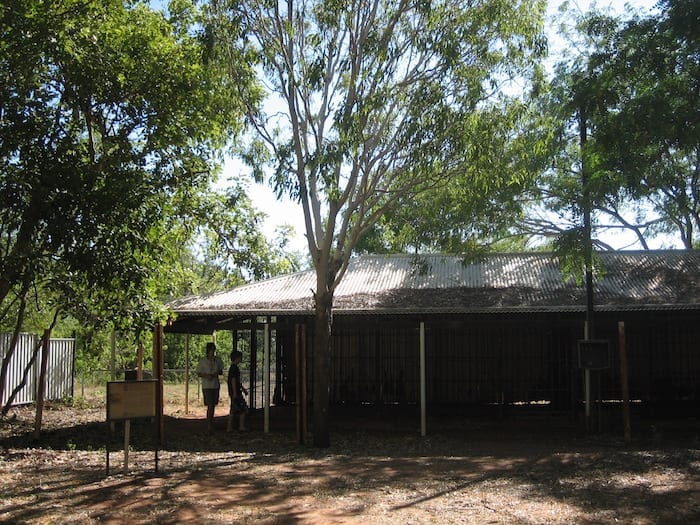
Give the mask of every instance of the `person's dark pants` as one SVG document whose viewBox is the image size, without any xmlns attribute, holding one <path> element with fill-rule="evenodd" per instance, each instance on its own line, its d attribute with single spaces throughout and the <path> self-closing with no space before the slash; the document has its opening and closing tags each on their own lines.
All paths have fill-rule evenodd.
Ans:
<svg viewBox="0 0 700 525">
<path fill-rule="evenodd" d="M 219 401 L 220 389 L 218 388 L 208 388 L 203 390 L 204 405 L 208 407 L 218 405 Z"/>
<path fill-rule="evenodd" d="M 215 408 L 219 401 L 220 388 L 206 389 L 202 388 L 203 393 L 204 403 L 207 407 L 207 424 L 208 430 L 210 433 L 213 429 L 213 424 Z"/>
</svg>

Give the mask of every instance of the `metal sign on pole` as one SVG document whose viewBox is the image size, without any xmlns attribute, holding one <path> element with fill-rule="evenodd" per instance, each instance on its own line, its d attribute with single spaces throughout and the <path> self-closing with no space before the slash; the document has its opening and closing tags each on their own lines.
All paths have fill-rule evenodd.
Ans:
<svg viewBox="0 0 700 525">
<path fill-rule="evenodd" d="M 591 370 L 597 370 L 609 368 L 610 364 L 610 344 L 608 340 L 600 339 L 585 339 L 578 341 L 577 349 L 578 351 L 578 367 L 584 369 L 585 385 L 585 403 L 586 429 L 590 431 L 591 399 Z"/>
</svg>

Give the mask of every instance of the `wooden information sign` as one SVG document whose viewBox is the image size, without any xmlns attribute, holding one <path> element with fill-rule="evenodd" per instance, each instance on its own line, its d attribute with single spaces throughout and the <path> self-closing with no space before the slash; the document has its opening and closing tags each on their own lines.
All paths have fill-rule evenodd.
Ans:
<svg viewBox="0 0 700 525">
<path fill-rule="evenodd" d="M 138 381 L 115 381 L 107 382 L 107 421 L 111 425 L 116 421 L 124 421 L 124 472 L 128 471 L 131 419 L 146 418 L 153 418 L 157 416 L 157 409 L 156 396 L 158 385 L 158 380 L 140 380 Z M 109 438 L 106 449 L 106 471 L 109 476 Z M 158 449 L 156 444 L 155 451 L 155 470 L 158 471 Z"/>
<path fill-rule="evenodd" d="M 156 396 L 157 380 L 143 380 L 139 381 L 115 381 L 107 383 L 107 417 L 108 421 L 112 421 L 150 417 L 155 417 L 157 413 L 156 408 Z"/>
</svg>

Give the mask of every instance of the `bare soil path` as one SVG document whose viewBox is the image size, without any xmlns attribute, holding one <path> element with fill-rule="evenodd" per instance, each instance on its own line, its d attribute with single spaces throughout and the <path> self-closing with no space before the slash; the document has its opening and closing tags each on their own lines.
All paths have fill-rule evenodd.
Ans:
<svg viewBox="0 0 700 525">
<path fill-rule="evenodd" d="M 45 410 L 41 439 L 32 439 L 34 411 L 31 407 L 12 410 L 11 419 L 0 422 L 0 522 L 38 524 L 157 523 L 323 524 L 334 523 L 390 524 L 457 523 L 531 524 L 608 523 L 639 524 L 700 523 L 700 450 L 697 418 L 666 422 L 661 436 L 658 427 L 639 429 L 631 446 L 612 434 L 581 435 L 563 418 L 514 415 L 505 419 L 456 416 L 430 422 L 428 437 L 419 436 L 413 415 L 390 410 L 338 411 L 334 416 L 331 448 L 320 449 L 296 443 L 292 409 L 279 409 L 271 414 L 271 433 L 262 433 L 262 413 L 252 415 L 249 433 L 225 433 L 225 406 L 217 409 L 219 429 L 212 435 L 204 433 L 203 411 L 197 405 L 187 414 L 176 405 L 166 406 L 166 441 L 158 456 L 158 472 L 154 471 L 152 424 L 147 421 L 133 422 L 129 470 L 123 472 L 123 433 L 118 424 L 112 433 L 105 422 L 105 409 L 96 402 L 80 408 L 57 404 Z M 110 474 L 106 473 L 106 443 L 110 443 Z"/>
</svg>

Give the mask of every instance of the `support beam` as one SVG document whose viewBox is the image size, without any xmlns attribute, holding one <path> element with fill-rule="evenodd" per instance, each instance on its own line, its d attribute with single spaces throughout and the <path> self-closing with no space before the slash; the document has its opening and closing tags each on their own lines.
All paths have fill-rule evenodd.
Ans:
<svg viewBox="0 0 700 525">
<path fill-rule="evenodd" d="M 618 322 L 618 340 L 620 363 L 620 376 L 623 404 L 624 439 L 626 444 L 631 443 L 631 424 L 630 405 L 628 364 L 627 360 L 626 337 L 625 322 Z"/>
<path fill-rule="evenodd" d="M 295 329 L 296 333 L 295 343 L 296 369 L 296 393 L 297 415 L 297 435 L 299 444 L 304 444 L 306 434 L 308 433 L 307 422 L 307 398 L 306 375 L 306 323 L 301 323 L 296 325 Z"/>
<path fill-rule="evenodd" d="M 189 397 L 190 375 L 190 351 L 191 335 L 186 333 L 185 346 L 186 359 L 185 362 L 185 415 L 189 414 Z"/>
<path fill-rule="evenodd" d="M 302 424 L 302 412 L 303 408 L 302 399 L 302 375 L 301 370 L 303 366 L 301 356 L 301 325 L 296 323 L 295 328 L 295 387 L 296 415 L 296 422 L 297 440 L 299 444 L 304 444 L 305 435 Z"/>
<path fill-rule="evenodd" d="M 164 407 L 163 384 L 164 357 L 163 352 L 163 327 L 160 323 L 154 326 L 153 337 L 153 378 L 157 380 L 156 391 L 156 440 L 159 445 L 163 445 L 164 435 L 164 419 L 163 415 Z"/>
<path fill-rule="evenodd" d="M 589 368 L 584 368 L 584 397 L 585 419 L 585 427 L 587 432 L 591 432 L 591 385 L 590 387 L 591 378 L 590 374 L 591 372 Z M 590 326 L 588 318 L 584 325 L 584 339 L 588 341 L 590 334 Z"/>
<path fill-rule="evenodd" d="M 258 409 L 257 402 L 258 387 L 257 382 L 257 361 L 258 357 L 257 324 L 257 317 L 253 317 L 249 326 L 250 334 L 250 368 L 249 391 L 249 404 L 251 409 Z"/>
<path fill-rule="evenodd" d="M 420 357 L 420 406 L 421 428 L 421 436 L 425 437 L 427 434 L 426 407 L 426 370 L 425 347 L 425 324 L 422 320 L 420 323 L 420 349 L 419 353 Z"/>
<path fill-rule="evenodd" d="M 283 337 L 281 337 L 281 329 L 277 327 L 276 316 L 274 323 L 270 317 L 271 322 L 269 324 L 271 337 L 274 341 L 274 345 L 275 363 L 274 367 L 275 375 L 274 387 L 272 391 L 272 404 L 277 405 L 281 405 L 284 399 L 283 388 L 283 384 L 284 376 L 283 372 L 284 352 Z M 272 353 L 273 348 L 271 348 Z"/>
<path fill-rule="evenodd" d="M 269 433 L 270 400 L 270 371 L 271 367 L 270 358 L 270 326 L 269 322 L 266 322 L 264 332 L 263 380 L 264 400 L 263 399 L 264 409 L 264 433 Z"/>
</svg>

